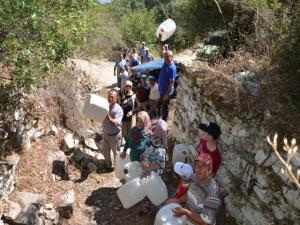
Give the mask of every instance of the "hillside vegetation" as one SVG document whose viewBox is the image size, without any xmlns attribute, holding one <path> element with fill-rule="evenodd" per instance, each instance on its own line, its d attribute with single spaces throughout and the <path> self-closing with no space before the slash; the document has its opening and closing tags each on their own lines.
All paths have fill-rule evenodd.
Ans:
<svg viewBox="0 0 300 225">
<path fill-rule="evenodd" d="M 159 51 L 155 35 L 156 27 L 165 19 L 170 17 L 177 23 L 177 29 L 175 34 L 168 42 L 172 50 L 177 52 L 194 45 L 215 31 L 225 31 L 226 37 L 225 50 L 221 60 L 232 57 L 232 51 L 241 51 L 250 53 L 252 57 L 260 59 L 257 66 L 260 70 L 260 80 L 267 80 L 270 85 L 266 98 L 272 99 L 271 104 L 275 104 L 271 112 L 277 127 L 286 126 L 294 130 L 298 130 L 300 104 L 299 73 L 300 9 L 298 0 L 159 0 L 114 0 L 112 4 L 100 5 L 97 1 L 90 0 L 68 1 L 42 1 L 0 0 L 0 49 L 1 69 L 0 118 L 4 121 L 6 113 L 15 109 L 17 105 L 19 96 L 40 85 L 42 81 L 59 72 L 62 63 L 75 53 L 79 56 L 115 59 L 115 52 L 127 47 L 139 47 L 141 42 L 145 41 L 153 53 L 157 55 Z"/>
</svg>

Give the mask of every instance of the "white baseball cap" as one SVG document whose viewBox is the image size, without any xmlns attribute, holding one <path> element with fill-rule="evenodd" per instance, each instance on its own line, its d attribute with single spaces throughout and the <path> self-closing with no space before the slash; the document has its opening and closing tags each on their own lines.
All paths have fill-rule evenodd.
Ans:
<svg viewBox="0 0 300 225">
<path fill-rule="evenodd" d="M 174 171 L 179 175 L 183 178 L 182 179 L 186 180 L 190 179 L 193 174 L 193 169 L 191 165 L 190 164 L 186 164 L 181 162 L 176 162 L 174 166 Z"/>
</svg>

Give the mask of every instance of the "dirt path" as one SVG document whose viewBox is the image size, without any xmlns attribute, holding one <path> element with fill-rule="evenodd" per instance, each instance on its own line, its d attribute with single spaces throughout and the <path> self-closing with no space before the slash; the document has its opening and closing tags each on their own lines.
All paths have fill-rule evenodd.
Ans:
<svg viewBox="0 0 300 225">
<path fill-rule="evenodd" d="M 90 75 L 97 83 L 99 87 L 99 89 L 105 88 L 109 89 L 117 86 L 117 78 L 113 74 L 114 67 L 115 63 L 113 62 L 108 61 L 104 60 L 92 60 L 76 59 L 71 60 L 76 63 L 76 69 L 85 73 L 86 74 Z"/>
</svg>

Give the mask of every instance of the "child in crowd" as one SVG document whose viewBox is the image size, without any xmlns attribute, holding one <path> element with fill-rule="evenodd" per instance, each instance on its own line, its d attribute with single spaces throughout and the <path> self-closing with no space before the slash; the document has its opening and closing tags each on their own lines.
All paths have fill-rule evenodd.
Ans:
<svg viewBox="0 0 300 225">
<path fill-rule="evenodd" d="M 196 149 L 199 155 L 201 152 L 211 155 L 212 159 L 212 175 L 216 174 L 220 166 L 221 162 L 221 152 L 220 148 L 218 144 L 218 138 L 219 138 L 221 134 L 221 130 L 218 124 L 217 124 L 213 122 L 207 123 L 209 124 L 200 123 L 199 128 L 204 132 L 202 136 Z"/>
<path fill-rule="evenodd" d="M 150 108 L 149 115 L 151 119 L 156 118 L 158 115 L 158 105 L 160 97 L 160 94 L 158 89 L 158 85 L 154 76 L 149 76 L 148 80 L 151 89 L 150 90 L 149 102 Z"/>
<path fill-rule="evenodd" d="M 143 170 L 142 178 L 151 175 L 152 170 L 153 171 L 157 172 L 160 176 L 163 172 L 164 167 L 165 169 L 166 155 L 166 150 L 165 146 L 166 133 L 161 131 L 165 131 L 164 127 L 167 126 L 166 123 L 158 123 L 158 124 L 155 129 L 152 137 L 146 150 L 141 156 L 141 163 Z M 140 213 L 141 217 L 142 216 L 152 212 L 155 207 L 151 201 L 147 197 L 143 200 Z"/>
<path fill-rule="evenodd" d="M 167 200 L 166 204 L 175 203 L 180 203 L 182 198 L 184 198 L 188 190 L 189 186 L 192 181 L 193 169 L 191 165 L 189 164 L 185 164 L 181 162 L 176 162 L 174 166 L 174 172 L 179 175 L 180 178 L 175 198 Z"/>
</svg>

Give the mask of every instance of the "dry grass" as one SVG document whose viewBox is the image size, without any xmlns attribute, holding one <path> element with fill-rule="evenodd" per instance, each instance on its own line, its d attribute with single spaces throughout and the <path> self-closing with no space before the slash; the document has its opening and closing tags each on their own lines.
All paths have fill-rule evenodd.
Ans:
<svg viewBox="0 0 300 225">
<path fill-rule="evenodd" d="M 45 83 L 46 89 L 40 89 L 36 92 L 34 96 L 38 102 L 40 102 L 45 106 L 46 110 L 45 116 L 51 119 L 53 123 L 63 127 L 67 128 L 75 133 L 79 136 L 86 136 L 87 132 L 95 126 L 89 119 L 85 117 L 82 111 L 85 99 L 87 95 L 93 92 L 94 88 L 92 79 L 88 75 L 84 74 L 80 74 L 74 70 L 74 69 L 71 65 L 71 69 L 67 67 L 61 74 L 55 76 L 50 80 Z"/>
</svg>

